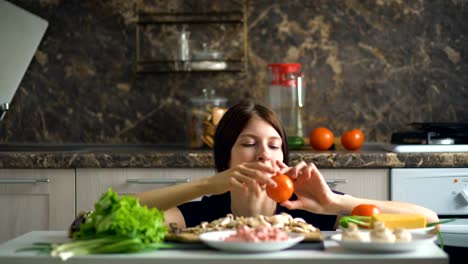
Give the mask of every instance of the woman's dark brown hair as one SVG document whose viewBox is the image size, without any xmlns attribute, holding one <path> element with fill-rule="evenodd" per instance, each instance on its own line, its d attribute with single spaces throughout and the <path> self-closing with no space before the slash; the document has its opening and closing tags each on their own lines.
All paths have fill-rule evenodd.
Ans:
<svg viewBox="0 0 468 264">
<path fill-rule="evenodd" d="M 214 138 L 214 155 L 216 170 L 219 172 L 223 171 L 229 168 L 229 164 L 231 157 L 231 150 L 239 135 L 244 129 L 250 119 L 254 116 L 258 116 L 273 127 L 278 133 L 282 139 L 283 162 L 288 165 L 289 159 L 289 153 L 287 147 L 287 138 L 282 123 L 276 114 L 270 109 L 265 106 L 249 101 L 243 101 L 230 108 L 223 116 L 219 123 L 218 123 Z"/>
</svg>

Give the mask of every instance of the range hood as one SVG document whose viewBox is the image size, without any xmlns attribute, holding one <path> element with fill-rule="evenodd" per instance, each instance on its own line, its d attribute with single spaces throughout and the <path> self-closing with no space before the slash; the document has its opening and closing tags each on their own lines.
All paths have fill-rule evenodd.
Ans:
<svg viewBox="0 0 468 264">
<path fill-rule="evenodd" d="M 9 105 L 27 69 L 46 30 L 48 25 L 47 21 L 4 0 L 0 0 L 0 69 L 0 120 L 2 120 L 9 108 Z"/>
</svg>

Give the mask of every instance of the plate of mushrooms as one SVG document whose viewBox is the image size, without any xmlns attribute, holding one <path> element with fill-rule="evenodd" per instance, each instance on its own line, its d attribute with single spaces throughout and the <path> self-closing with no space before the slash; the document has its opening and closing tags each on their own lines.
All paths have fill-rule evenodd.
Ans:
<svg viewBox="0 0 468 264">
<path fill-rule="evenodd" d="M 342 229 L 342 233 L 331 236 L 331 239 L 335 241 L 344 248 L 355 251 L 368 252 L 402 252 L 413 251 L 432 243 L 437 239 L 436 235 L 428 233 L 413 233 L 405 229 L 398 228 L 394 230 L 387 229 L 384 224 L 380 222 L 376 222 L 374 228 L 370 230 L 361 230 L 354 224 L 350 224 L 348 228 Z"/>
</svg>

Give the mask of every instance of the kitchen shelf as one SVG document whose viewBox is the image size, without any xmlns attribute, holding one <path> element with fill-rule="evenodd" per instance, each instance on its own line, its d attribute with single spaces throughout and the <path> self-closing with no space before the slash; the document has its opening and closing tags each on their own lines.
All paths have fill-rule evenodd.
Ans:
<svg viewBox="0 0 468 264">
<path fill-rule="evenodd" d="M 217 12 L 195 13 L 169 13 L 147 12 L 139 11 L 138 13 L 137 24 L 141 25 L 152 24 L 206 24 L 210 23 L 221 24 L 238 23 L 240 24 L 244 22 L 244 14 L 241 12 Z"/>
<path fill-rule="evenodd" d="M 136 62 L 135 69 L 137 73 L 142 73 L 147 74 L 151 73 L 186 72 L 242 72 L 247 71 L 247 37 L 246 14 L 246 1 L 242 1 L 242 9 L 233 11 L 192 13 L 186 12 L 180 13 L 174 12 L 170 13 L 166 12 L 150 12 L 137 9 L 136 30 Z M 172 59 L 178 52 L 174 52 L 174 45 L 163 44 L 161 46 L 157 39 L 169 40 L 167 32 L 172 32 L 181 26 L 189 28 L 193 26 L 202 37 L 206 39 L 209 26 L 222 34 L 217 36 L 223 40 L 214 39 L 212 40 L 226 44 L 220 49 L 231 53 L 224 58 L 203 60 L 195 60 L 183 61 L 176 58 Z M 198 45 L 203 41 L 196 37 L 191 39 L 192 43 L 198 41 Z M 156 29 L 157 34 L 146 33 Z M 191 45 L 190 50 L 194 50 Z M 163 34 L 158 32 L 166 32 Z M 223 38 L 227 36 L 227 40 Z M 218 27 L 217 24 L 222 25 Z"/>
<path fill-rule="evenodd" d="M 227 72 L 239 72 L 243 71 L 244 66 L 244 62 L 241 60 L 205 60 L 201 61 L 194 60 L 188 61 L 166 60 L 148 60 L 144 61 L 139 61 L 137 64 L 137 72 L 142 73 L 148 73 L 157 72 L 161 73 L 176 72 L 220 72 L 218 71 Z"/>
</svg>

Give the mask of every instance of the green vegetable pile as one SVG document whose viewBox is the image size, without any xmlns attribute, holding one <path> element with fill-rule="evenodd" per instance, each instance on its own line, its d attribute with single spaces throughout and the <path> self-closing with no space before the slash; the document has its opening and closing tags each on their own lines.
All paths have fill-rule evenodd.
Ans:
<svg viewBox="0 0 468 264">
<path fill-rule="evenodd" d="M 62 244 L 36 243 L 34 247 L 23 250 L 37 250 L 48 253 L 53 256 L 59 256 L 63 261 L 73 256 L 82 255 L 110 253 L 131 253 L 157 249 L 169 246 L 162 241 L 167 233 L 167 228 L 164 224 L 164 214 L 156 208 L 149 208 L 140 205 L 138 200 L 131 196 L 120 196 L 110 188 L 99 200 L 95 205 L 95 209 L 86 217 L 85 222 L 80 225 L 80 230 L 74 233 L 72 242 Z"/>
</svg>

